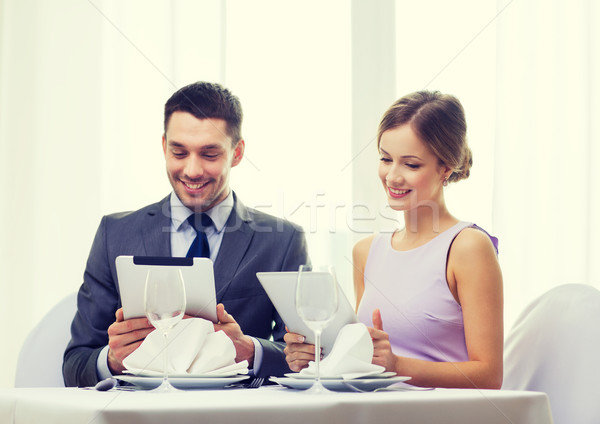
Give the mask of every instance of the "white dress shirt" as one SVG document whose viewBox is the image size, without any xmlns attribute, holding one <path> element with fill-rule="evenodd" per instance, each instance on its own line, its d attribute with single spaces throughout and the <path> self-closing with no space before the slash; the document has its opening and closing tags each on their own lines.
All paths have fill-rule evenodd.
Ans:
<svg viewBox="0 0 600 424">
<path fill-rule="evenodd" d="M 173 191 L 170 198 L 171 224 L 171 255 L 174 257 L 185 257 L 197 234 L 193 226 L 186 220 L 194 213 L 185 206 L 184 206 Z M 215 261 L 223 239 L 223 230 L 234 206 L 234 201 L 232 191 L 222 202 L 205 212 L 212 220 L 214 225 L 205 229 L 210 249 L 210 260 Z"/>
</svg>

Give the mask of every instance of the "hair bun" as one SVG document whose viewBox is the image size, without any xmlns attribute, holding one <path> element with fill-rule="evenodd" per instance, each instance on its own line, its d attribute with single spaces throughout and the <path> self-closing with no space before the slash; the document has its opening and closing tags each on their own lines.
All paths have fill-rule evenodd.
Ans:
<svg viewBox="0 0 600 424">
<path fill-rule="evenodd" d="M 459 169 L 454 170 L 454 171 L 451 175 L 448 180 L 451 182 L 456 182 L 461 180 L 466 179 L 470 176 L 470 170 L 473 164 L 472 154 L 471 150 L 465 142 L 463 153 L 463 158 L 462 163 Z"/>
</svg>

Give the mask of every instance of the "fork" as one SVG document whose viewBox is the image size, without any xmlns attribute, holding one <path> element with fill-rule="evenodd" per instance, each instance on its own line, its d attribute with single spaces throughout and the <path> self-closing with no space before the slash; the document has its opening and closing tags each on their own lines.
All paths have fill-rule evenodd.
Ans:
<svg viewBox="0 0 600 424">
<path fill-rule="evenodd" d="M 264 378 L 258 377 L 256 377 L 245 387 L 250 388 L 259 388 L 264 382 Z"/>
</svg>

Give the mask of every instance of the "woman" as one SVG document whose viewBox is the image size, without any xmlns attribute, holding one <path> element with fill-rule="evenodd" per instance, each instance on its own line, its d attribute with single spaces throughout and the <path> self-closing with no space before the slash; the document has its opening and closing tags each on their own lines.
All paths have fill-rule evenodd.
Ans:
<svg viewBox="0 0 600 424">
<path fill-rule="evenodd" d="M 410 384 L 428 387 L 500 388 L 502 383 L 503 339 L 503 295 L 501 271 L 497 259 L 496 240 L 474 224 L 458 220 L 447 209 L 444 198 L 444 188 L 448 183 L 467 178 L 472 163 L 471 152 L 466 142 L 466 123 L 462 106 L 455 97 L 437 92 L 422 91 L 407 95 L 392 105 L 384 115 L 379 127 L 377 140 L 380 157 L 379 174 L 391 208 L 404 213 L 405 228 L 391 233 L 373 235 L 358 242 L 353 249 L 354 279 L 358 316 L 361 322 L 373 326 L 369 329 L 374 345 L 373 362 L 401 375 L 411 377 Z M 289 332 L 285 337 L 287 345 L 285 351 L 288 364 L 295 372 L 305 367 L 314 357 L 312 346 L 300 343 L 303 337 Z"/>
</svg>

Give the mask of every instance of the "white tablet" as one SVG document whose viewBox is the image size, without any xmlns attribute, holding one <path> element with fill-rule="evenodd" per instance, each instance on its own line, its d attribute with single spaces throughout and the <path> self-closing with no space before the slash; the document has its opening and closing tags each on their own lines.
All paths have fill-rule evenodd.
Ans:
<svg viewBox="0 0 600 424">
<path fill-rule="evenodd" d="M 118 256 L 116 260 L 116 268 L 122 305 L 125 319 L 141 317 L 145 317 L 144 302 L 144 294 L 146 278 L 148 270 L 152 270 L 156 272 L 166 272 L 174 266 L 181 269 L 186 291 L 186 314 L 207 319 L 217 323 L 216 308 L 216 301 L 213 266 L 212 261 L 207 258 L 187 258 L 165 257 L 135 256 Z"/>
<path fill-rule="evenodd" d="M 305 324 L 296 311 L 295 302 L 296 287 L 298 272 L 260 272 L 255 274 L 290 332 L 292 332 L 304 335 L 307 343 L 314 344 L 314 336 L 312 330 Z M 344 325 L 359 322 L 353 308 L 344 293 L 338 285 L 338 310 L 334 318 L 323 332 L 321 336 L 321 342 L 323 353 L 325 356 L 330 352 L 338 333 Z"/>
</svg>

